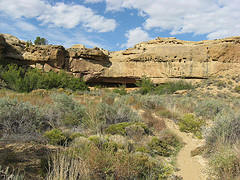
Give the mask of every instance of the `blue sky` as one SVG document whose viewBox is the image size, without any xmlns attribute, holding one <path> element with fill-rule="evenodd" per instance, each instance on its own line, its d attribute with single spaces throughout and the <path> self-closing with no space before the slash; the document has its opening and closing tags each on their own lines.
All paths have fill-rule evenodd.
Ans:
<svg viewBox="0 0 240 180">
<path fill-rule="evenodd" d="M 160 37 L 177 37 L 178 39 L 195 41 L 209 39 L 214 39 L 232 36 L 240 36 L 240 0 L 0 0 L 0 33 L 6 33 L 14 35 L 23 40 L 34 40 L 36 36 L 44 37 L 48 40 L 50 44 L 60 44 L 70 48 L 74 44 L 83 44 L 87 47 L 101 47 L 112 51 L 124 49 L 132 47 L 137 43 Z"/>
</svg>

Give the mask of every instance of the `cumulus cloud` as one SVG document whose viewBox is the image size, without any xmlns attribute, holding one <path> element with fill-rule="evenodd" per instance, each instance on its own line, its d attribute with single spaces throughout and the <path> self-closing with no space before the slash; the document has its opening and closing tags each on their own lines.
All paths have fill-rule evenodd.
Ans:
<svg viewBox="0 0 240 180">
<path fill-rule="evenodd" d="M 137 27 L 137 28 L 129 30 L 125 35 L 127 38 L 128 39 L 126 44 L 124 44 L 120 47 L 128 47 L 126 48 L 133 47 L 135 44 L 145 41 L 152 39 L 148 36 L 150 35 L 140 27 Z"/>
<path fill-rule="evenodd" d="M 142 25 L 146 30 L 150 30 L 154 28 L 158 28 L 161 30 L 166 30 L 170 31 L 170 34 L 173 35 L 187 33 L 192 33 L 197 35 L 202 34 L 207 35 L 208 39 L 220 38 L 228 36 L 236 35 L 240 35 L 239 27 L 240 7 L 240 0 L 190 0 L 147 0 L 105 0 L 107 4 L 106 10 L 115 11 L 120 10 L 124 8 L 135 9 L 139 10 L 140 14 L 147 15 L 146 22 Z"/>
<path fill-rule="evenodd" d="M 10 16 L 14 18 L 22 18 L 20 17 L 29 18 L 35 18 L 43 24 L 43 25 L 48 24 L 60 27 L 69 28 L 73 28 L 80 24 L 81 24 L 90 31 L 104 32 L 113 31 L 117 25 L 115 20 L 106 18 L 102 16 L 98 15 L 91 9 L 81 5 L 72 4 L 58 3 L 54 4 L 56 5 L 51 5 L 45 1 L 41 0 L 9 0 L 7 1 L 0 1 L 0 11 L 4 12 Z"/>
</svg>

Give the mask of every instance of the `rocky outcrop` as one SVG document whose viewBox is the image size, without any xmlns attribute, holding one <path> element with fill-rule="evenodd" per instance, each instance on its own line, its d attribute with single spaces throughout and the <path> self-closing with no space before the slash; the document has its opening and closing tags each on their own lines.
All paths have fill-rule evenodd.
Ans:
<svg viewBox="0 0 240 180">
<path fill-rule="evenodd" d="M 134 79 L 144 76 L 150 77 L 155 83 L 160 83 L 170 78 L 202 79 L 212 77 L 224 76 L 228 74 L 233 75 L 240 74 L 239 70 L 240 66 L 240 37 L 234 37 L 225 39 L 194 42 L 178 40 L 175 38 L 157 38 L 157 39 L 135 45 L 135 47 L 122 51 L 114 52 L 110 54 L 111 58 L 112 66 L 102 73 L 102 79 L 107 78 L 111 78 L 126 77 Z"/>
<path fill-rule="evenodd" d="M 66 49 L 62 46 L 52 45 L 29 45 L 13 36 L 4 34 L 0 34 L 0 53 L 1 61 L 5 63 L 13 62 L 22 65 L 26 65 L 30 66 L 34 68 L 42 69 L 47 72 L 52 70 L 57 71 L 63 69 L 76 76 L 83 78 L 87 81 L 95 78 L 103 72 L 105 68 L 109 67 L 112 63 L 109 61 L 109 57 L 105 52 L 98 48 L 91 49 L 81 45 L 76 45 L 71 48 Z"/>
<path fill-rule="evenodd" d="M 36 68 L 44 69 L 46 71 L 64 69 L 75 76 L 84 78 L 86 81 L 93 82 L 120 83 L 134 83 L 143 76 L 151 78 L 156 84 L 167 80 L 179 78 L 194 79 L 204 79 L 214 77 L 229 75 L 240 75 L 240 37 L 234 37 L 216 40 L 210 40 L 197 42 L 185 41 L 179 40 L 175 38 L 159 38 L 138 44 L 133 47 L 123 51 L 111 52 L 97 48 L 90 49 L 81 44 L 75 45 L 71 48 L 67 49 L 61 46 L 55 46 L 51 45 L 43 46 L 33 46 L 27 47 L 26 43 L 13 36 L 4 34 L 0 34 L 0 57 L 6 61 L 16 61 L 21 64 L 26 64 Z"/>
</svg>

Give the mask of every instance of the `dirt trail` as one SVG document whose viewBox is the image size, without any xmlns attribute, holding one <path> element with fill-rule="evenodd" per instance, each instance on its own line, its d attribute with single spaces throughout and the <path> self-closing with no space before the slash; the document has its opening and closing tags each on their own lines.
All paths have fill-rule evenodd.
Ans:
<svg viewBox="0 0 240 180">
<path fill-rule="evenodd" d="M 184 180 L 206 180 L 207 178 L 206 174 L 204 172 L 207 164 L 206 160 L 205 160 L 200 156 L 191 157 L 191 151 L 202 144 L 203 144 L 203 140 L 196 139 L 192 138 L 191 134 L 188 134 L 180 131 L 178 127 L 172 120 L 166 119 L 165 122 L 168 128 L 177 135 L 182 138 L 182 139 L 185 144 L 185 145 L 180 151 L 177 156 L 177 167 L 181 170 L 177 172 L 177 175 L 181 176 Z"/>
</svg>

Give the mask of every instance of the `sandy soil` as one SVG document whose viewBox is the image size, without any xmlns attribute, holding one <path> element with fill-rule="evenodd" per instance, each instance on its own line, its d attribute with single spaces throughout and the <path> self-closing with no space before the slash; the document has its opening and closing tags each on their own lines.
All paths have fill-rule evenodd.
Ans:
<svg viewBox="0 0 240 180">
<path fill-rule="evenodd" d="M 168 128 L 177 135 L 182 138 L 182 139 L 185 144 L 185 145 L 180 151 L 177 156 L 177 167 L 181 170 L 177 172 L 177 175 L 181 176 L 184 180 L 206 180 L 207 176 L 205 172 L 206 171 L 207 163 L 205 159 L 204 160 L 202 156 L 199 156 L 191 157 L 191 151 L 195 149 L 197 147 L 203 144 L 204 142 L 205 141 L 193 138 L 191 134 L 188 134 L 180 131 L 178 127 L 172 120 L 166 119 L 165 122 Z"/>
</svg>

